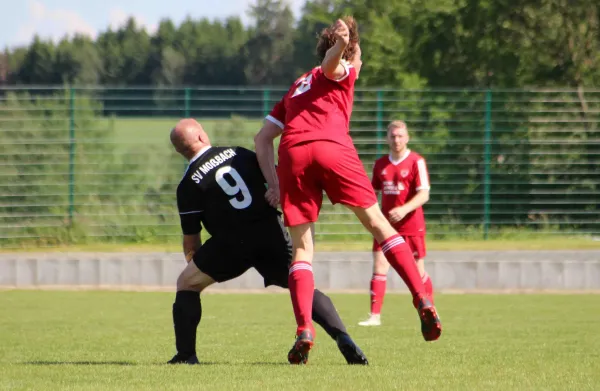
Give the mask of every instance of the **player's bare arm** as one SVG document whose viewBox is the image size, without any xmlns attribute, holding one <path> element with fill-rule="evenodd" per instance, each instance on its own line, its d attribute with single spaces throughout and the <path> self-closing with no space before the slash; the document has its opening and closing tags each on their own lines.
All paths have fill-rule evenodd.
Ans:
<svg viewBox="0 0 600 391">
<path fill-rule="evenodd" d="M 349 43 L 350 37 L 350 33 L 348 27 L 345 22 L 340 19 L 338 19 L 335 24 L 334 29 L 334 35 L 336 39 L 336 43 L 327 51 L 325 57 L 322 62 L 321 67 L 326 77 L 327 77 L 333 80 L 338 80 L 345 76 L 347 70 L 341 63 L 344 52 Z"/>
<path fill-rule="evenodd" d="M 421 189 L 408 201 L 404 205 L 391 209 L 389 213 L 389 218 L 390 222 L 395 223 L 400 221 L 409 213 L 415 210 L 423 205 L 428 202 L 429 198 L 429 189 Z"/>
<path fill-rule="evenodd" d="M 183 235 L 183 251 L 185 258 L 188 263 L 192 260 L 194 253 L 202 246 L 201 240 L 199 232 L 198 234 Z"/>
<path fill-rule="evenodd" d="M 265 121 L 265 123 L 254 139 L 255 143 L 255 147 L 258 163 L 268 185 L 268 189 L 265 195 L 265 197 L 271 206 L 277 207 L 279 200 L 279 184 L 275 164 L 274 143 L 274 139 L 280 136 L 283 130 L 277 125 L 270 121 Z"/>
</svg>

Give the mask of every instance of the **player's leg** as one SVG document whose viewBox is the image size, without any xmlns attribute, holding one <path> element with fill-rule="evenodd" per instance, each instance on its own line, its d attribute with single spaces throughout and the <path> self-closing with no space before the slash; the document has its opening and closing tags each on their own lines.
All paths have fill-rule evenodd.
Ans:
<svg viewBox="0 0 600 391">
<path fill-rule="evenodd" d="M 334 144 L 329 146 L 320 153 L 314 155 L 320 157 L 319 164 L 325 168 L 326 175 L 323 179 L 325 190 L 333 204 L 340 203 L 350 208 L 381 246 L 385 257 L 393 268 L 397 271 L 408 287 L 413 297 L 413 304 L 418 309 L 421 320 L 423 335 L 426 340 L 434 340 L 438 338 L 441 332 L 441 325 L 435 309 L 426 297 L 425 290 L 422 280 L 409 247 L 384 216 L 379 207 L 376 195 L 355 149 Z"/>
<path fill-rule="evenodd" d="M 317 322 L 322 321 L 327 332 L 335 339 L 336 330 L 346 330 L 338 316 L 329 328 L 327 319 L 332 319 L 319 311 L 332 309 L 335 313 L 335 308 L 324 300 L 322 294 L 314 296 L 314 278 L 310 269 L 313 252 L 313 232 L 314 226 L 311 222 L 297 226 L 291 227 L 289 236 L 278 218 L 265 222 L 256 231 L 262 233 L 256 239 L 255 251 L 253 265 L 265 280 L 265 286 L 273 284 L 287 289 L 298 291 L 302 290 L 300 298 L 292 296 L 292 301 L 297 322 L 299 327 L 308 328 L 312 327 L 311 320 L 316 317 L 313 309 L 317 309 Z M 307 297 L 311 298 L 310 302 L 306 301 Z M 325 303 L 322 307 L 319 303 Z"/>
<path fill-rule="evenodd" d="M 200 293 L 207 287 L 211 285 L 215 282 L 212 278 L 198 269 L 194 262 L 189 262 L 178 278 L 177 283 L 177 289 L 175 301 L 172 308 L 172 312 L 177 353 L 168 363 L 171 364 L 183 363 L 190 364 L 199 364 L 196 353 L 196 336 L 198 324 L 200 323 L 202 312 L 200 297 Z"/>
<path fill-rule="evenodd" d="M 380 210 L 376 203 L 371 206 L 366 208 L 358 206 L 351 206 L 347 205 L 355 214 L 364 226 L 373 236 L 381 246 L 383 253 L 390 264 L 400 275 L 407 285 L 413 296 L 413 302 L 416 308 L 419 302 L 420 297 L 425 296 L 425 290 L 418 270 L 411 251 L 408 245 L 389 223 Z"/>
<path fill-rule="evenodd" d="M 335 340 L 342 334 L 348 334 L 347 330 L 340 317 L 333 303 L 329 297 L 318 289 L 314 290 L 312 309 L 312 319 L 324 329 L 331 338 Z"/>
<path fill-rule="evenodd" d="M 390 266 L 382 252 L 380 247 L 376 240 L 374 240 L 373 247 L 373 272 L 370 284 L 370 312 L 369 316 L 366 320 L 359 322 L 359 325 L 364 326 L 377 326 L 381 325 L 381 311 L 383 304 L 386 291 L 387 275 Z"/>
<path fill-rule="evenodd" d="M 307 358 L 314 341 L 314 327 L 312 323 L 312 306 L 314 290 L 314 278 L 312 269 L 314 221 L 317 220 L 322 202 L 322 189 L 317 177 L 315 178 L 311 151 L 313 143 L 307 143 L 279 151 L 279 157 L 278 174 L 280 186 L 280 196 L 285 225 L 288 226 L 293 246 L 292 262 L 290 266 L 288 280 L 290 295 L 297 324 L 297 340 L 292 350 L 296 350 L 297 354 Z"/>
<path fill-rule="evenodd" d="M 313 320 L 326 330 L 326 331 L 336 342 L 340 351 L 346 360 L 348 364 L 368 365 L 368 360 L 360 348 L 356 344 L 349 335 L 333 303 L 329 297 L 317 289 L 315 289 L 313 303 Z"/>
<path fill-rule="evenodd" d="M 312 266 L 313 248 L 313 223 L 306 223 L 288 228 L 292 239 L 293 247 L 292 262 L 289 269 L 288 282 L 290 294 L 297 325 L 296 335 L 297 337 L 296 341 L 288 354 L 288 360 L 293 364 L 305 363 L 308 359 L 308 354 L 314 343 L 315 330 L 312 321 L 312 307 L 314 295 L 314 278 Z"/>
<path fill-rule="evenodd" d="M 288 227 L 292 242 L 292 263 L 299 262 L 305 262 L 311 264 L 314 256 L 314 234 L 315 230 L 314 223 L 310 222 L 311 223 L 305 223 L 294 226 Z"/>
<path fill-rule="evenodd" d="M 177 279 L 177 290 L 175 302 L 173 306 L 173 318 L 177 351 L 176 356 L 168 363 L 197 363 L 196 346 L 197 329 L 201 320 L 202 312 L 200 293 L 206 288 L 216 282 L 225 282 L 241 275 L 250 268 L 248 260 L 245 256 L 244 246 L 240 243 L 223 242 L 212 236 L 200 248 Z"/>
<path fill-rule="evenodd" d="M 374 266 L 371 290 L 373 292 L 371 313 L 380 315 L 384 301 L 384 297 L 386 292 L 387 276 L 390 266 L 389 262 L 386 259 L 380 248 L 379 251 L 373 252 Z"/>
<path fill-rule="evenodd" d="M 260 229 L 261 237 L 256 241 L 263 244 L 256 249 L 254 268 L 264 277 L 265 286 L 274 285 L 288 289 L 288 273 L 290 264 L 292 260 L 292 245 L 286 230 L 277 218 L 276 221 L 270 222 Z M 312 310 L 312 320 L 321 326 L 335 342 L 349 364 L 368 364 L 366 357 L 350 337 L 331 299 L 321 291 L 315 288 L 313 297 Z M 300 357 L 291 357 L 291 361 L 302 361 Z"/>
<path fill-rule="evenodd" d="M 434 290 L 431 278 L 425 269 L 424 262 L 424 260 L 425 259 L 421 258 L 416 260 L 418 267 L 419 265 L 419 270 L 421 274 L 423 283 L 424 284 L 426 293 L 429 299 L 431 300 L 432 304 L 434 304 Z"/>
<path fill-rule="evenodd" d="M 414 297 L 414 305 L 418 305 L 420 296 L 424 296 L 424 287 L 413 257 L 408 246 L 381 212 L 376 195 L 355 149 L 333 143 L 322 143 L 323 150 L 314 153 L 319 157 L 319 163 L 324 169 L 325 175 L 323 179 L 325 190 L 332 203 L 340 203 L 350 208 L 381 246 L 384 254 L 390 264 L 401 276 L 406 283 Z"/>
<path fill-rule="evenodd" d="M 424 262 L 426 254 L 425 240 L 424 236 L 407 236 L 405 238 L 411 249 L 416 260 L 417 267 L 422 278 L 426 293 L 429 299 L 434 303 L 433 285 L 430 277 L 425 269 L 425 264 Z"/>
<path fill-rule="evenodd" d="M 349 335 L 346 328 L 330 298 L 318 289 L 314 289 L 312 308 L 312 320 L 321 326 L 336 343 L 340 351 L 346 360 L 348 364 L 353 364 L 368 365 L 368 360 L 360 348 L 356 344 Z M 269 266 L 266 260 L 256 265 L 257 270 L 265 279 L 265 286 L 273 284 L 284 288 L 288 288 L 288 271 L 287 267 L 289 260 L 285 263 L 285 269 L 283 273 L 275 272 L 278 267 L 273 268 Z M 307 352 L 303 354 L 295 348 L 296 343 L 288 354 L 288 360 L 293 364 L 306 363 L 308 357 Z"/>
<path fill-rule="evenodd" d="M 428 341 L 437 340 L 441 334 L 441 324 L 435 308 L 431 302 L 427 297 L 427 293 L 412 253 L 411 249 L 401 236 L 397 234 L 395 230 L 384 216 L 379 208 L 378 204 L 374 204 L 373 206 L 366 208 L 349 206 L 363 224 L 380 244 L 386 258 L 390 264 L 402 278 L 411 292 L 413 299 L 413 304 L 418 311 L 421 319 L 422 333 L 425 340 Z"/>
</svg>

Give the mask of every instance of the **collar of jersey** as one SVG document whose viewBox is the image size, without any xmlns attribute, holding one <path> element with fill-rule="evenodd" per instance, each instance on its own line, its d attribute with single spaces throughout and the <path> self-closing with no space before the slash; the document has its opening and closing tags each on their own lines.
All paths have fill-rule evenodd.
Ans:
<svg viewBox="0 0 600 391">
<path fill-rule="evenodd" d="M 188 165 L 184 174 L 184 177 L 187 172 L 190 166 L 201 156 L 212 147 L 210 146 L 205 146 L 190 160 Z"/>
<path fill-rule="evenodd" d="M 407 149 L 404 155 L 399 160 L 395 161 L 392 159 L 392 155 L 390 153 L 388 156 L 389 160 L 392 164 L 397 165 L 399 164 L 407 158 L 411 152 L 410 149 Z"/>
</svg>

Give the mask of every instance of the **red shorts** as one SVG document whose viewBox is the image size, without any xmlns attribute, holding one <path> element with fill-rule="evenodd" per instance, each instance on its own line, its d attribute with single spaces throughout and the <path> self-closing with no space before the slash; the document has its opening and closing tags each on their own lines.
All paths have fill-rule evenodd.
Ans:
<svg viewBox="0 0 600 391">
<path fill-rule="evenodd" d="M 415 260 L 424 259 L 426 255 L 426 251 L 425 238 L 424 236 L 409 236 L 401 235 L 409 246 L 415 258 Z M 374 252 L 381 251 L 381 247 L 375 239 L 373 245 L 372 251 Z"/>
<path fill-rule="evenodd" d="M 284 222 L 286 226 L 293 226 L 316 221 L 321 208 L 324 190 L 333 204 L 340 203 L 344 205 L 367 208 L 379 202 L 362 163 L 354 147 L 342 145 L 334 142 L 320 140 L 295 145 L 289 148 L 280 149 L 277 171 L 279 179 L 281 204 L 284 216 Z"/>
</svg>

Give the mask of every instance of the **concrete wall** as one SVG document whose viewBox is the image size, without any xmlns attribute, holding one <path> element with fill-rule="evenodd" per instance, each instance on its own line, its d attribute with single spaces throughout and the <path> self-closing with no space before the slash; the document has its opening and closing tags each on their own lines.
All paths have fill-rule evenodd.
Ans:
<svg viewBox="0 0 600 391">
<path fill-rule="evenodd" d="M 600 291 L 600 250 L 585 251 L 495 251 L 429 252 L 426 267 L 433 281 L 437 291 L 524 291 L 531 290 Z M 158 289 L 173 290 L 177 276 L 185 264 L 182 255 L 169 253 L 13 253 L 0 254 L 0 288 L 50 288 L 55 287 L 137 289 Z M 371 274 L 371 254 L 367 252 L 331 252 L 317 254 L 314 265 L 316 286 L 325 290 L 350 290 L 367 291 Z M 240 278 L 221 284 L 215 285 L 212 291 L 235 290 L 253 290 L 262 288 L 262 278 L 252 269 Z M 390 272 L 388 276 L 388 286 L 391 291 L 406 292 L 406 288 L 396 273 Z"/>
</svg>

